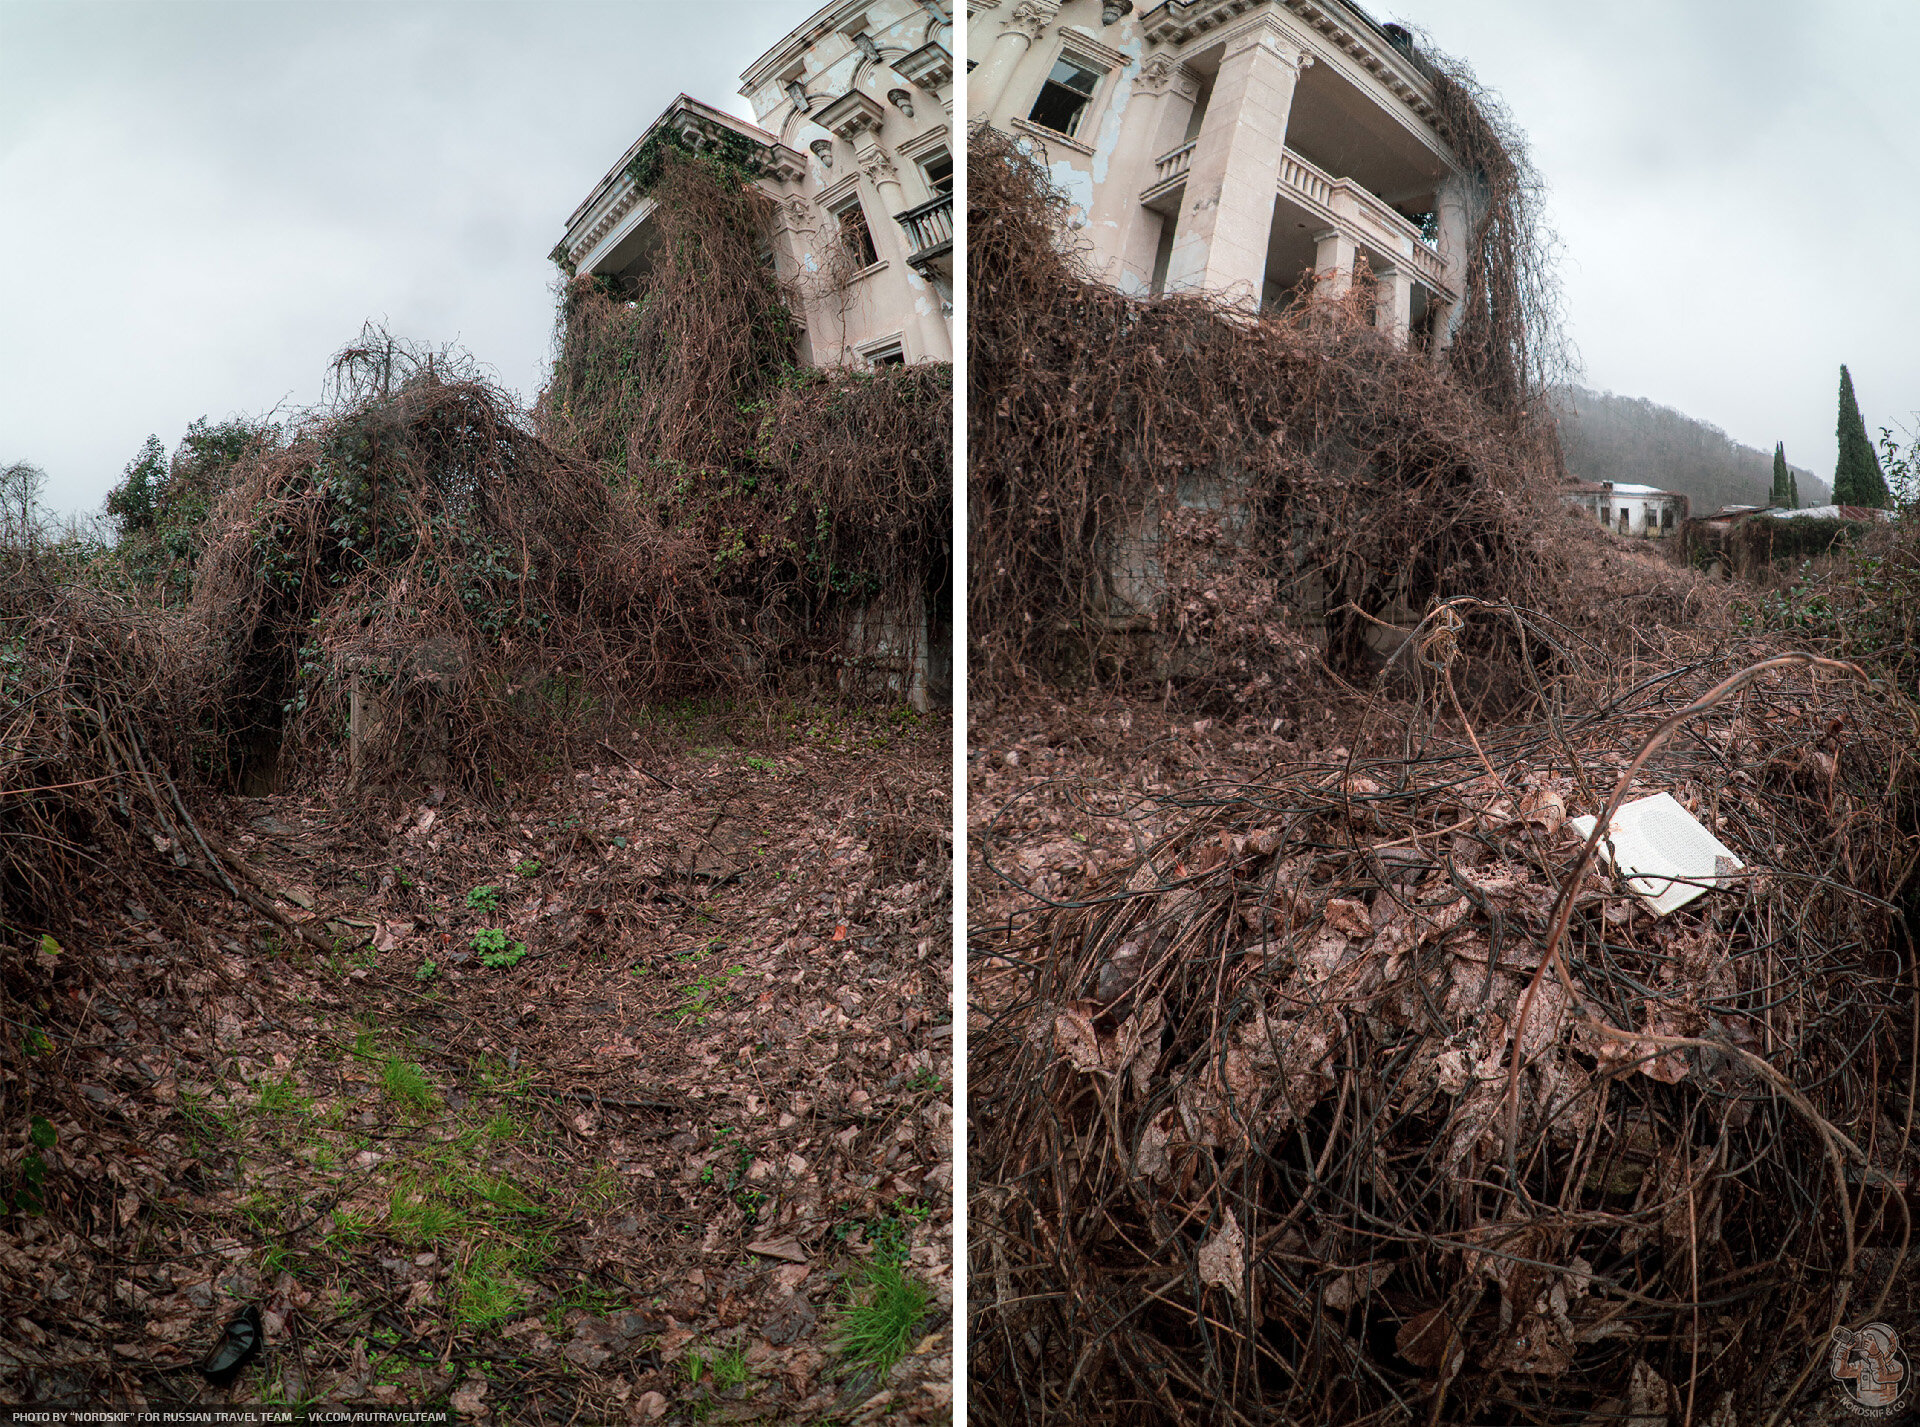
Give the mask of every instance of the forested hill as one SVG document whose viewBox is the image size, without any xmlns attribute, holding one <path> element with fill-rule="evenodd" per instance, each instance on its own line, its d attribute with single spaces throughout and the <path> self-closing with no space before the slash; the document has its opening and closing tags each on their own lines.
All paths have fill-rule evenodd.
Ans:
<svg viewBox="0 0 1920 1427">
<path fill-rule="evenodd" d="M 1729 504 L 1766 505 L 1772 481 L 1772 453 L 1738 443 L 1719 428 L 1648 400 L 1568 386 L 1560 392 L 1560 432 L 1568 469 L 1581 479 L 1646 484 L 1688 495 L 1693 514 L 1705 514 Z M 1824 504 L 1830 497 L 1830 484 L 1792 461 L 1801 506 Z"/>
</svg>

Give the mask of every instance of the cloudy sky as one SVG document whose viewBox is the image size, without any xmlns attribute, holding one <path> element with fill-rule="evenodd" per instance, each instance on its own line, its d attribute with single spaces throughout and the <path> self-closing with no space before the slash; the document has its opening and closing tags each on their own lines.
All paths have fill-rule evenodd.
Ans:
<svg viewBox="0 0 1920 1427">
<path fill-rule="evenodd" d="M 816 8 L 815 0 L 711 0 L 608 4 L 121 4 L 0 0 L 0 461 L 30 460 L 49 472 L 48 505 L 63 511 L 95 510 L 150 431 L 172 448 L 192 420 L 316 402 L 328 359 L 371 318 L 422 342 L 457 342 L 529 400 L 539 387 L 550 348 L 555 270 L 546 260 L 573 208 L 679 91 L 745 115 L 737 74 Z"/>
<path fill-rule="evenodd" d="M 1585 384 L 1674 406 L 1764 450 L 1783 440 L 1790 460 L 1830 480 L 1833 470 L 1839 365 L 1848 363 L 1870 435 L 1883 425 L 1912 426 L 1920 400 L 1920 264 L 1913 260 L 1920 223 L 1920 92 L 1911 59 L 1920 48 L 1920 7 L 1907 0 L 1795 3 L 1772 0 L 1614 0 L 1590 6 L 1527 0 L 1374 0 L 1373 14 L 1426 29 L 1440 48 L 1465 58 L 1510 107 L 1551 187 L 1550 215 L 1565 245 L 1561 270 L 1571 337 L 1584 360 Z"/>
<path fill-rule="evenodd" d="M 552 321 L 550 250 L 573 206 L 680 89 L 744 114 L 736 74 L 814 8 L 812 0 L 661 0 L 616 4 L 107 4 L 0 0 L 0 462 L 27 458 L 47 468 L 57 509 L 93 509 L 150 431 L 172 446 L 191 420 L 316 401 L 327 358 L 372 317 L 411 339 L 458 342 L 529 399 L 540 384 Z M 1906 68 L 1920 44 L 1920 7 L 1903 0 L 1789 6 L 1774 0 L 1618 0 L 1592 7 L 1519 0 L 1375 0 L 1374 13 L 1425 28 L 1507 100 L 1549 182 L 1571 333 L 1589 385 L 1671 404 L 1826 476 L 1833 470 L 1837 366 L 1849 363 L 1869 426 L 1911 422 L 1920 401 L 1920 265 L 1909 258 L 1920 223 L 1920 90 Z"/>
</svg>

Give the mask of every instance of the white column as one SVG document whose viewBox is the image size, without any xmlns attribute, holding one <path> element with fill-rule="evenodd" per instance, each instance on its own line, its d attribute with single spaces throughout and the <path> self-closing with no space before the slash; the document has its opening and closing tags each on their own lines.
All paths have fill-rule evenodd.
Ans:
<svg viewBox="0 0 1920 1427">
<path fill-rule="evenodd" d="M 983 58 L 968 77 L 969 121 L 991 121 L 1016 70 L 1030 48 L 1056 16 L 1060 7 L 1059 0 L 1022 0 L 1013 9 Z"/>
<path fill-rule="evenodd" d="M 1412 279 L 1405 270 L 1388 265 L 1376 273 L 1376 327 L 1391 339 L 1396 346 L 1405 348 L 1408 342 L 1411 320 Z"/>
<path fill-rule="evenodd" d="M 1198 88 L 1194 79 L 1166 54 L 1150 56 L 1132 80 L 1118 137 L 1112 148 L 1106 179 L 1096 187 L 1087 228 L 1102 255 L 1108 259 L 1107 278 L 1126 290 L 1146 291 L 1150 283 L 1164 216 L 1140 204 L 1139 193 L 1154 182 L 1155 160 L 1178 144 L 1178 139 L 1165 139 L 1165 134 L 1184 132 Z"/>
<path fill-rule="evenodd" d="M 795 296 L 801 310 L 795 313 L 801 327 L 798 357 L 803 365 L 813 365 L 812 331 L 814 326 L 813 307 L 805 280 L 809 235 L 816 226 L 814 206 L 801 194 L 788 194 L 777 202 L 774 215 L 774 251 L 776 273 Z"/>
<path fill-rule="evenodd" d="M 1329 229 L 1313 235 L 1315 246 L 1315 281 L 1314 296 L 1318 299 L 1337 300 L 1344 298 L 1352 287 L 1357 248 L 1353 239 L 1339 229 Z"/>
<path fill-rule="evenodd" d="M 1249 310 L 1257 308 L 1263 290 L 1272 219 L 1291 103 L 1298 73 L 1311 61 L 1276 17 L 1265 15 L 1227 38 L 1192 159 L 1168 270 L 1167 289 L 1224 291 Z"/>
</svg>

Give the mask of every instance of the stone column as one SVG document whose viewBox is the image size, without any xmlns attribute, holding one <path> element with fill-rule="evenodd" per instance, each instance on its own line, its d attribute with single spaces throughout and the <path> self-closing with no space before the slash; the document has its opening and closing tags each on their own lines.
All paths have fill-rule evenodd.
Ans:
<svg viewBox="0 0 1920 1427">
<path fill-rule="evenodd" d="M 1329 229 L 1313 235 L 1315 246 L 1315 283 L 1314 296 L 1318 299 L 1339 300 L 1345 297 L 1352 286 L 1357 249 L 1353 239 L 1339 229 Z"/>
<path fill-rule="evenodd" d="M 798 356 L 804 365 L 812 365 L 815 359 L 812 346 L 813 308 L 805 279 L 810 235 L 817 226 L 814 206 L 801 194 L 787 194 L 775 206 L 773 249 L 777 276 L 795 293 L 799 309 L 795 314 L 801 326 Z"/>
<path fill-rule="evenodd" d="M 951 341 L 946 322 L 940 310 L 940 297 L 933 284 L 910 265 L 911 237 L 895 217 L 909 207 L 893 160 L 874 145 L 855 155 L 863 174 L 873 184 L 884 217 L 881 223 L 885 232 L 873 232 L 877 246 L 902 275 L 897 289 L 912 306 L 900 315 L 902 331 L 909 335 L 909 360 L 934 361 L 951 359 Z"/>
<path fill-rule="evenodd" d="M 1149 57 L 1132 79 L 1118 137 L 1112 148 L 1105 180 L 1097 186 L 1087 225 L 1107 264 L 1106 277 L 1126 291 L 1148 291 L 1164 216 L 1141 205 L 1139 193 L 1155 181 L 1154 161 L 1178 144 L 1177 138 L 1163 142 L 1164 134 L 1183 131 L 1198 91 L 1196 81 L 1165 53 Z"/>
<path fill-rule="evenodd" d="M 1434 368 L 1439 369 L 1445 366 L 1455 324 L 1457 303 L 1435 295 L 1430 295 L 1429 304 L 1433 311 L 1428 351 L 1428 359 Z"/>
<path fill-rule="evenodd" d="M 1397 347 L 1405 348 L 1408 342 L 1411 320 L 1412 279 L 1405 269 L 1387 265 L 1376 274 L 1376 328 L 1389 337 Z"/>
<path fill-rule="evenodd" d="M 989 47 L 985 56 L 968 77 L 969 121 L 991 122 L 1014 74 L 1030 48 L 1056 16 L 1060 7 L 1060 0 L 1020 0 Z"/>
<path fill-rule="evenodd" d="M 1250 310 L 1256 310 L 1261 297 L 1286 129 L 1297 76 L 1310 60 L 1276 18 L 1265 15 L 1228 37 L 1195 147 L 1168 270 L 1168 291 L 1201 289 L 1227 293 Z"/>
<path fill-rule="evenodd" d="M 1462 175 L 1451 175 L 1440 187 L 1436 200 L 1438 233 L 1437 249 L 1447 281 L 1457 293 L 1465 293 L 1468 249 L 1473 226 L 1485 211 L 1486 197 L 1484 186 Z M 1444 301 L 1433 325 L 1432 351 L 1436 365 L 1441 363 L 1452 342 L 1461 315 L 1458 303 Z"/>
</svg>

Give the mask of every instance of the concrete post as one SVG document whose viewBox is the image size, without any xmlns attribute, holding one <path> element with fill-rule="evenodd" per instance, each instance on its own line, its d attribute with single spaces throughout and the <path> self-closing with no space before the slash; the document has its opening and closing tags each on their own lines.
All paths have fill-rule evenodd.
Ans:
<svg viewBox="0 0 1920 1427">
<path fill-rule="evenodd" d="M 1315 298 L 1336 301 L 1345 297 L 1352 287 L 1357 249 L 1353 239 L 1338 229 L 1330 229 L 1313 235 L 1315 246 Z"/>
<path fill-rule="evenodd" d="M 945 361 L 951 359 L 951 342 L 945 321 L 939 310 L 939 297 L 932 284 L 915 272 L 908 261 L 912 239 L 895 217 L 909 207 L 893 161 L 875 145 L 855 155 L 863 173 L 873 185 L 884 217 L 879 225 L 870 224 L 874 237 L 884 256 L 900 270 L 915 305 L 907 324 L 913 335 L 909 361 Z"/>
<path fill-rule="evenodd" d="M 1429 362 L 1436 369 L 1444 368 L 1448 349 L 1456 320 L 1455 311 L 1457 303 L 1436 296 L 1430 296 L 1429 304 L 1434 309 L 1428 353 Z"/>
<path fill-rule="evenodd" d="M 990 122 L 1016 70 L 1030 48 L 1056 16 L 1060 7 L 1059 0 L 1022 0 L 1014 8 L 983 58 L 968 77 L 969 120 Z"/>
<path fill-rule="evenodd" d="M 1397 347 L 1405 348 L 1408 342 L 1411 322 L 1412 279 L 1404 269 L 1388 266 L 1376 273 L 1376 328 L 1389 337 Z"/>
<path fill-rule="evenodd" d="M 1437 249 L 1447 281 L 1457 293 L 1465 294 L 1468 250 L 1473 227 L 1485 210 L 1487 200 L 1484 186 L 1456 173 L 1442 184 L 1437 195 Z M 1432 348 L 1435 364 L 1441 363 L 1453 340 L 1461 315 L 1458 303 L 1444 303 L 1434 322 Z"/>
<path fill-rule="evenodd" d="M 1114 255 L 1106 278 L 1124 291 L 1147 292 L 1151 282 L 1164 216 L 1141 205 L 1138 195 L 1154 181 L 1154 161 L 1177 145 L 1190 116 L 1198 90 L 1197 82 L 1166 54 L 1151 55 L 1132 80 L 1119 134 L 1112 148 L 1107 177 L 1096 189 L 1087 226 L 1110 229 L 1115 236 L 1107 248 Z"/>
<path fill-rule="evenodd" d="M 811 340 L 814 318 L 810 309 L 815 305 L 808 295 L 805 280 L 809 233 L 816 226 L 813 205 L 801 195 L 789 194 L 778 201 L 775 211 L 775 239 L 773 245 L 777 275 L 798 295 L 800 310 L 796 313 L 801 329 L 798 354 L 803 364 L 811 365 L 815 361 Z"/>
<path fill-rule="evenodd" d="M 1169 262 L 1167 286 L 1170 291 L 1200 289 L 1226 293 L 1249 310 L 1257 309 L 1262 292 L 1285 135 L 1297 76 L 1309 60 L 1275 17 L 1265 15 L 1228 37 L 1188 172 L 1185 196 Z"/>
</svg>

